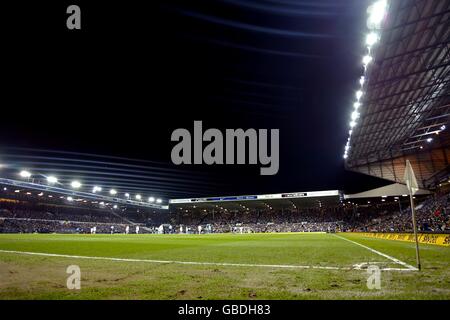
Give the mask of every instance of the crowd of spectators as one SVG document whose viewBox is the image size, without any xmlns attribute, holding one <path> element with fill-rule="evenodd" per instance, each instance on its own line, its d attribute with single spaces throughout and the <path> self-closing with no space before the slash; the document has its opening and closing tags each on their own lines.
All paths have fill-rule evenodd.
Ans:
<svg viewBox="0 0 450 320">
<path fill-rule="evenodd" d="M 62 205 L 48 205 L 25 202 L 2 202 L 0 205 L 0 233 L 92 233 L 92 227 L 96 229 L 95 233 L 125 233 L 127 225 L 131 231 L 135 232 L 135 225 L 140 225 L 139 233 L 147 233 L 148 231 L 143 223 L 137 223 L 124 218 L 107 208 L 103 209 L 82 207 L 73 207 Z"/>
<path fill-rule="evenodd" d="M 90 233 L 95 226 L 97 233 L 125 233 L 127 225 L 131 233 L 135 233 L 135 226 L 140 226 L 140 233 L 205 233 L 294 232 L 341 232 L 350 231 L 373 232 L 412 232 L 411 211 L 404 201 L 403 208 L 397 202 L 389 201 L 370 204 L 344 203 L 332 207 L 276 209 L 272 208 L 232 210 L 221 208 L 210 210 L 176 210 L 160 212 L 136 212 L 131 216 L 124 212 L 115 212 L 109 208 L 95 208 L 25 202 L 7 202 L 0 202 L 0 233 L 28 233 L 32 232 L 47 233 L 51 232 L 64 233 Z M 422 232 L 450 232 L 450 206 L 449 193 L 436 194 L 417 202 L 416 211 L 418 230 Z"/>
<path fill-rule="evenodd" d="M 416 206 L 416 219 L 418 231 L 425 232 L 450 232 L 450 203 L 448 194 L 442 194 L 429 197 Z M 388 212 L 381 212 L 375 216 L 372 215 L 370 220 L 365 219 L 354 224 L 354 230 L 357 231 L 380 232 L 413 232 L 413 227 L 410 207 L 406 208 L 401 210 L 399 209 Z"/>
</svg>

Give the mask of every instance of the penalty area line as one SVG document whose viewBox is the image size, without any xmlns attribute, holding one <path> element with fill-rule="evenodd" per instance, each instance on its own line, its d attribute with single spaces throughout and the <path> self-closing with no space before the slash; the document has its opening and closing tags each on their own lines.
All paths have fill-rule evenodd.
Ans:
<svg viewBox="0 0 450 320">
<path fill-rule="evenodd" d="M 74 255 L 58 254 L 34 252 L 7 250 L 0 250 L 0 253 L 17 254 L 50 257 L 55 257 L 76 259 L 99 260 L 126 262 L 140 262 L 145 263 L 168 264 L 194 265 L 217 266 L 246 267 L 277 268 L 284 269 L 310 269 L 333 270 L 362 270 L 356 266 L 351 267 L 318 266 L 295 265 L 261 264 L 235 263 L 207 262 L 182 261 L 170 260 L 135 259 L 131 258 L 98 257 L 96 256 L 84 256 Z M 384 268 L 383 271 L 412 271 L 408 269 L 388 268 Z"/>
<path fill-rule="evenodd" d="M 408 269 L 401 269 L 399 270 L 412 271 L 417 271 L 419 270 L 415 267 L 410 265 L 398 259 L 381 252 L 364 245 L 341 236 L 337 235 L 338 234 L 333 234 L 334 236 L 364 248 L 372 252 L 388 259 L 398 264 L 403 266 Z M 396 270 L 396 268 L 387 268 L 384 270 Z"/>
</svg>

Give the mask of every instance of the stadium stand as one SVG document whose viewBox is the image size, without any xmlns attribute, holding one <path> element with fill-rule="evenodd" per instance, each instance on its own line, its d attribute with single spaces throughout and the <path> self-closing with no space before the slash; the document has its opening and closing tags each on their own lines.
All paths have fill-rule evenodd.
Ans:
<svg viewBox="0 0 450 320">
<path fill-rule="evenodd" d="M 60 198 L 44 198 L 38 195 L 2 191 L 0 199 L 0 233 L 91 233 L 91 228 L 96 227 L 96 233 L 121 233 L 125 233 L 126 227 L 130 227 L 130 233 L 135 233 L 135 227 L 140 226 L 140 233 L 198 233 L 299 232 L 343 232 L 348 231 L 371 232 L 411 232 L 412 228 L 410 210 L 407 199 L 403 200 L 396 197 L 370 199 L 354 199 L 326 205 L 278 207 L 268 205 L 262 208 L 252 208 L 248 201 L 246 206 L 238 205 L 231 209 L 218 205 L 212 209 L 204 209 L 200 206 L 186 208 L 182 206 L 174 207 L 169 212 L 153 210 L 121 208 L 116 210 L 85 202 L 68 204 Z M 443 191 L 417 199 L 417 218 L 419 231 L 424 232 L 450 233 L 450 195 L 448 191 Z M 163 225 L 171 228 L 162 228 Z"/>
</svg>

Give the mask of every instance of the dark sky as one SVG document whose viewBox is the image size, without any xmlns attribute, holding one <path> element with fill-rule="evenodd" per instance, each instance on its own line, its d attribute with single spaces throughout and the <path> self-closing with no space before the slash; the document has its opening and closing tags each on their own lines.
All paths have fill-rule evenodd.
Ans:
<svg viewBox="0 0 450 320">
<path fill-rule="evenodd" d="M 8 5 L 5 11 L 6 37 L 1 45 L 6 52 L 0 124 L 0 161 L 27 167 L 40 172 L 55 172 L 70 178 L 84 179 L 90 173 L 59 166 L 66 157 L 73 164 L 98 164 L 88 169 L 96 172 L 110 168 L 112 173 L 119 166 L 140 166 L 127 185 L 126 171 L 119 182 L 129 186 L 141 179 L 138 175 L 160 176 L 164 182 L 145 179 L 147 190 L 165 197 L 260 193 L 333 189 L 359 190 L 378 184 L 373 180 L 346 172 L 343 167 L 342 155 L 347 136 L 351 102 L 360 74 L 367 0 L 264 0 L 146 1 L 87 1 L 54 1 Z M 194 120 L 202 120 L 204 128 L 280 128 L 280 170 L 276 176 L 259 176 L 259 166 L 174 166 L 170 160 L 172 130 L 179 128 L 192 129 Z M 65 9 L 70 4 L 79 4 L 82 11 L 82 31 L 68 31 L 65 26 Z M 105 174 L 96 178 L 95 183 L 104 183 Z M 119 185 L 112 174 L 109 180 Z"/>
</svg>

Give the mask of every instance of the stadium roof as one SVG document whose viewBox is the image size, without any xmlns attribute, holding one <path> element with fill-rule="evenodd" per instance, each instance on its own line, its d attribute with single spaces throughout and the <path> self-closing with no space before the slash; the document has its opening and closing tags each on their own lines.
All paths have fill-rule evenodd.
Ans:
<svg viewBox="0 0 450 320">
<path fill-rule="evenodd" d="M 79 191 L 67 189 L 55 186 L 39 184 L 37 183 L 0 178 L 0 185 L 14 188 L 16 190 L 20 191 L 21 189 L 38 191 L 43 193 L 44 191 L 48 194 L 56 194 L 61 196 L 70 201 L 87 200 L 95 201 L 99 203 L 103 203 L 106 205 L 113 204 L 147 208 L 168 210 L 169 206 L 165 205 L 129 199 L 125 199 L 113 196 L 107 196 L 99 194 Z"/>
<path fill-rule="evenodd" d="M 326 191 L 298 192 L 290 193 L 255 195 L 233 196 L 199 198 L 177 199 L 173 199 L 169 201 L 170 207 L 176 209 L 180 208 L 185 209 L 212 209 L 216 207 L 221 209 L 236 210 L 240 210 L 250 208 L 255 209 L 278 208 L 290 208 L 309 207 L 309 208 L 333 205 L 339 204 L 342 198 L 342 193 L 338 190 L 328 190 Z"/>
<path fill-rule="evenodd" d="M 366 198 L 383 197 L 402 196 L 410 194 L 407 188 L 406 185 L 395 183 L 382 187 L 373 189 L 358 193 L 354 194 L 345 195 L 344 198 L 347 199 Z M 426 195 L 430 194 L 430 191 L 421 189 L 416 192 L 416 195 Z"/>
<path fill-rule="evenodd" d="M 380 41 L 371 50 L 372 61 L 368 66 L 364 77 L 359 118 L 350 135 L 348 154 L 346 158 L 346 166 L 351 169 L 359 166 L 407 155 L 420 153 L 433 148 L 447 147 L 449 139 L 447 133 L 450 110 L 449 82 L 450 78 L 450 1 L 434 0 L 421 1 L 416 0 L 389 1 L 388 13 L 380 34 Z M 424 181 L 448 165 L 447 160 L 433 164 L 428 173 L 424 174 L 419 180 Z M 395 181 L 401 181 L 400 174 L 387 175 L 379 172 L 372 174 L 366 167 L 365 173 L 383 177 Z M 415 159 L 419 162 L 424 159 Z"/>
</svg>

